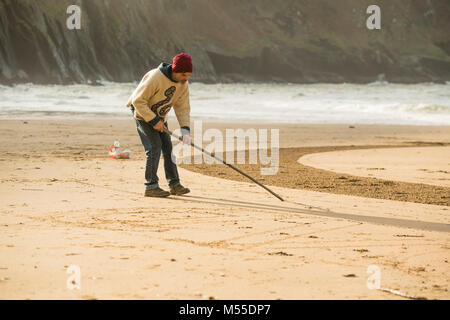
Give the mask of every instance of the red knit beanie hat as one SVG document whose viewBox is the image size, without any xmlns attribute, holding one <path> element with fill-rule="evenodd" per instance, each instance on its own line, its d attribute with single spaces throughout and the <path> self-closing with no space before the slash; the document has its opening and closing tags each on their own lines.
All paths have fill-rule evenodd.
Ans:
<svg viewBox="0 0 450 320">
<path fill-rule="evenodd" d="M 181 73 L 189 72 L 192 73 L 193 69 L 192 59 L 189 55 L 184 53 L 180 53 L 173 58 L 172 65 L 172 72 Z"/>
</svg>

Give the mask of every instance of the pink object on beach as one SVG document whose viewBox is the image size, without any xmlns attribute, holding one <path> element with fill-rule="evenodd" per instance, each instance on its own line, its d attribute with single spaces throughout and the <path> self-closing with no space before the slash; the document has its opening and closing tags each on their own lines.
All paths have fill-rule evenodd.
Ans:
<svg viewBox="0 0 450 320">
<path fill-rule="evenodd" d="M 130 154 L 132 152 L 129 150 L 125 150 L 125 151 L 118 153 L 115 158 L 118 159 L 128 159 L 130 158 Z"/>
</svg>

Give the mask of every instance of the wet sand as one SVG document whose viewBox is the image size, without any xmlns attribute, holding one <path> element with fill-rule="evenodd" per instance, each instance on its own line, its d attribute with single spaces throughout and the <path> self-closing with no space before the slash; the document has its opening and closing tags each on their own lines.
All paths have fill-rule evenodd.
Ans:
<svg viewBox="0 0 450 320">
<path fill-rule="evenodd" d="M 263 184 L 274 185 L 283 187 L 340 194 L 354 195 L 364 197 L 450 206 L 450 187 L 431 185 L 420 183 L 411 183 L 391 180 L 388 172 L 380 179 L 331 171 L 313 167 L 310 161 L 303 163 L 302 159 L 309 156 L 314 159 L 321 157 L 325 158 L 330 165 L 339 167 L 339 161 L 333 162 L 335 151 L 344 152 L 350 150 L 374 150 L 390 148 L 407 153 L 409 149 L 407 145 L 399 146 L 375 145 L 371 146 L 348 146 L 289 148 L 279 149 L 280 165 L 276 175 L 263 175 L 260 170 L 268 165 L 254 164 L 249 164 L 247 151 L 246 156 L 246 164 L 241 165 L 235 164 L 236 168 L 242 170 Z M 250 180 L 222 164 L 195 164 L 192 157 L 191 164 L 181 165 L 185 168 L 203 174 L 246 182 Z M 434 172 L 435 179 L 447 179 L 448 175 L 445 170 L 435 170 L 443 172 Z M 383 167 L 383 162 L 379 161 L 377 167 Z M 331 160 L 325 156 L 332 154 Z M 429 144 L 432 149 L 436 144 Z M 391 177 L 396 177 L 394 170 Z M 424 145 L 413 143 L 412 145 Z M 355 168 L 360 167 L 356 164 Z"/>
</svg>

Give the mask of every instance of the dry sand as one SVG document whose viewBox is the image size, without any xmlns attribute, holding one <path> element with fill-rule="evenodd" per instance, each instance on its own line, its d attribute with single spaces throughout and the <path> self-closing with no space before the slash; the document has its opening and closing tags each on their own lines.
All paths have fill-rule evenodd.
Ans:
<svg viewBox="0 0 450 320">
<path fill-rule="evenodd" d="M 273 190 L 284 197 L 286 201 L 281 202 L 250 182 L 231 180 L 231 169 L 220 178 L 180 168 L 182 183 L 193 190 L 188 196 L 159 199 L 143 197 L 144 154 L 133 121 L 0 121 L 1 204 L 0 237 L 0 298 L 7 299 L 215 299 L 403 299 L 407 298 L 450 299 L 450 281 L 449 277 L 450 227 L 449 206 L 357 196 L 353 193 L 327 192 L 271 186 Z M 269 125 L 280 128 L 280 143 L 283 148 L 309 148 L 339 146 L 376 146 L 449 143 L 450 127 L 382 126 L 357 126 L 353 129 L 340 125 Z M 131 160 L 115 160 L 107 157 L 108 146 L 118 137 L 123 147 L 131 149 Z M 79 266 L 81 273 L 81 289 L 69 290 L 67 269 L 73 265 Z M 368 266 L 377 266 L 381 273 L 381 290 L 368 290 Z M 162 188 L 166 188 L 161 162 L 159 174 Z M 203 127 L 228 128 L 230 124 L 211 124 Z"/>
</svg>

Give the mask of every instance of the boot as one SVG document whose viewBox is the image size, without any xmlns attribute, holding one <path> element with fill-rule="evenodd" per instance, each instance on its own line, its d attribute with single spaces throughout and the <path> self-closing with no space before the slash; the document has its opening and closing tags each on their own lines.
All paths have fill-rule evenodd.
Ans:
<svg viewBox="0 0 450 320">
<path fill-rule="evenodd" d="M 178 185 L 174 187 L 171 187 L 170 190 L 170 194 L 175 195 L 181 195 L 189 193 L 190 191 L 189 189 L 182 186 L 183 185 Z"/>
<path fill-rule="evenodd" d="M 165 191 L 158 187 L 158 188 L 153 189 L 149 189 L 145 190 L 145 192 L 144 196 L 147 197 L 166 197 L 170 195 L 171 194 L 167 191 Z"/>
</svg>

